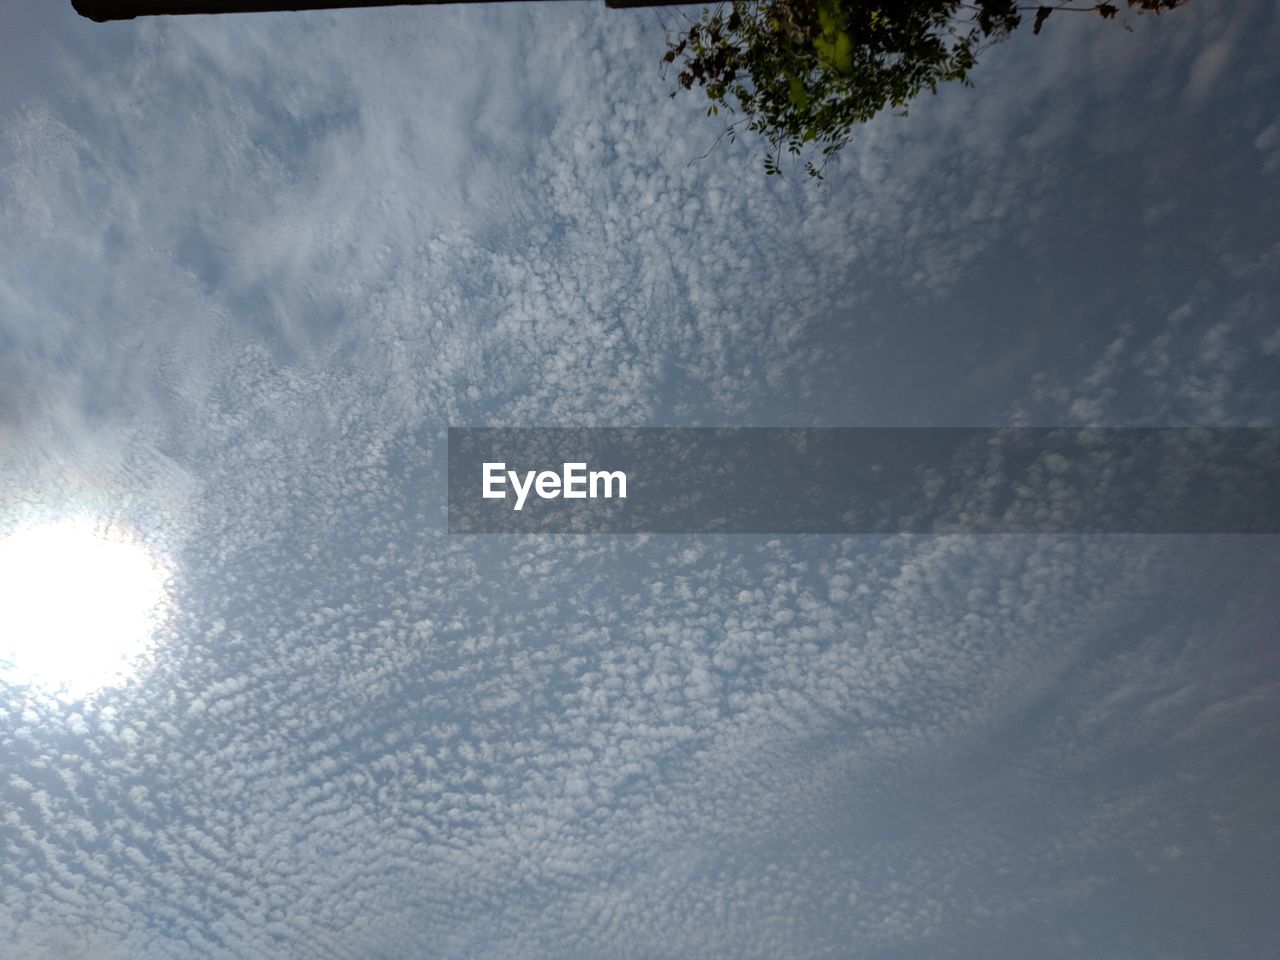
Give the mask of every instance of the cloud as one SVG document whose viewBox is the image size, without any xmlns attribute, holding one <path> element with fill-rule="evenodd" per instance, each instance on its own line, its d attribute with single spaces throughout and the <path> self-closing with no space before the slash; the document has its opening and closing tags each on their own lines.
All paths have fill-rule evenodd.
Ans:
<svg viewBox="0 0 1280 960">
<path fill-rule="evenodd" d="M 761 176 L 750 143 L 720 144 L 697 102 L 669 97 L 656 73 L 663 44 L 653 17 L 582 5 L 140 22 L 110 34 L 68 27 L 59 40 L 60 83 L 5 117 L 0 331 L 6 498 L 52 512 L 82 502 L 168 540 L 180 609 L 133 683 L 72 705 L 1 687 L 0 925 L 15 956 L 697 956 L 984 955 L 1050 927 L 1063 945 L 1085 920 L 1159 900 L 1159 945 L 1175 952 L 1211 926 L 1161 893 L 1157 873 L 1204 895 L 1230 890 L 1245 937 L 1265 928 L 1265 864 L 1225 869 L 1244 836 L 1262 857 L 1276 842 L 1260 798 L 1271 795 L 1269 541 L 1123 538 L 456 538 L 443 533 L 443 426 L 454 424 L 1125 422 L 1243 422 L 1275 417 L 1263 243 L 1265 154 L 1245 149 L 1236 186 L 1196 170 L 1143 184 L 1169 155 L 1250 115 L 1243 144 L 1264 132 L 1257 84 L 1199 63 L 1198 30 L 1275 32 L 1269 14 L 1184 10 L 1130 38 L 1062 25 L 1054 42 L 994 50 L 974 91 L 952 90 L 862 131 L 824 190 Z M 1170 131 L 1151 107 L 1194 76 L 1207 97 L 1189 134 Z M 1195 178 L 1208 176 L 1238 220 L 1193 236 Z M 1201 261 L 1195 274 L 1166 266 L 1158 240 L 1175 229 Z M 1096 254 L 1081 241 L 1115 225 L 1138 232 L 1134 248 Z M 1140 228 L 1113 211 L 1169 210 Z"/>
</svg>

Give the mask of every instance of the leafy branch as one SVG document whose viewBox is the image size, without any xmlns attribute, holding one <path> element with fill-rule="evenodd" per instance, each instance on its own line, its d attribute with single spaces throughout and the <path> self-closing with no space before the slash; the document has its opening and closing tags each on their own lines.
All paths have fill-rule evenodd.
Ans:
<svg viewBox="0 0 1280 960">
<path fill-rule="evenodd" d="M 669 40 L 663 63 L 678 65 L 677 83 L 686 91 L 699 86 L 711 102 L 707 114 L 738 117 L 721 133 L 735 139 L 740 124 L 766 139 L 765 173 L 779 176 L 782 156 L 804 157 L 804 168 L 811 178 L 821 179 L 824 165 L 849 142 L 854 127 L 890 108 L 905 115 L 909 102 L 927 89 L 934 93 L 942 83 L 957 81 L 967 86 L 978 55 L 990 44 L 1005 39 L 1021 24 L 1024 13 L 1034 12 L 1032 33 L 1039 34 L 1047 19 L 1056 12 L 1090 13 L 1113 20 L 1121 8 L 1108 0 L 1085 6 L 1066 0 L 1056 4 L 1025 5 L 1009 0 L 734 0 L 704 11 L 680 36 Z M 1188 0 L 1125 0 L 1127 6 L 1141 13 L 1158 13 L 1180 6 Z"/>
</svg>

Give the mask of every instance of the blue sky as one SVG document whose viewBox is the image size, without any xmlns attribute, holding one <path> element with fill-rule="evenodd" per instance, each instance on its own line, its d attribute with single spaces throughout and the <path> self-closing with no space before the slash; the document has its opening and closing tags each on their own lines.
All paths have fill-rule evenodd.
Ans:
<svg viewBox="0 0 1280 960">
<path fill-rule="evenodd" d="M 1271 4 L 1197 3 L 1129 25 L 1064 15 L 989 52 L 968 89 L 945 90 L 861 129 L 819 189 L 798 171 L 766 179 L 750 140 L 717 145 L 718 122 L 659 73 L 665 30 L 659 14 L 582 2 L 89 24 L 63 3 L 0 3 L 0 533 L 74 513 L 124 526 L 168 565 L 173 606 L 132 676 L 71 699 L 4 673 L 0 690 L 0 954 L 21 958 L 822 957 L 1269 958 L 1277 925 L 1277 550 L 1274 537 L 465 537 L 445 533 L 443 430 L 450 425 L 1276 425 L 1280 419 L 1278 18 Z M 83 585 L 64 583 L 57 602 L 74 606 Z"/>
</svg>

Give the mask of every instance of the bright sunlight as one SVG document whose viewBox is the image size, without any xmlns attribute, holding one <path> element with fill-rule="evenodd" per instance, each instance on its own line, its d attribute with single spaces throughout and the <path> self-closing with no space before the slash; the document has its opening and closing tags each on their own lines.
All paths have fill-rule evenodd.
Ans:
<svg viewBox="0 0 1280 960">
<path fill-rule="evenodd" d="M 85 518 L 34 524 L 0 537 L 0 675 L 6 682 L 31 686 L 76 699 L 98 690 L 126 674 L 134 657 L 145 650 L 165 606 L 167 571 L 147 547 L 123 531 Z"/>
</svg>

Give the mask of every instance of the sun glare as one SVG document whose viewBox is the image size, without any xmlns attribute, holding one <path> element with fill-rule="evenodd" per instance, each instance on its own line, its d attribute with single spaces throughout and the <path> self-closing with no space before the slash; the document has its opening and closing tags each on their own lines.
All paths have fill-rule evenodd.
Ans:
<svg viewBox="0 0 1280 960">
<path fill-rule="evenodd" d="M 146 648 L 165 605 L 167 572 L 146 546 L 124 532 L 83 518 L 31 525 L 6 536 L 0 534 L 0 674 L 7 682 L 28 685 L 76 699 L 126 676 L 133 659 Z"/>
</svg>

